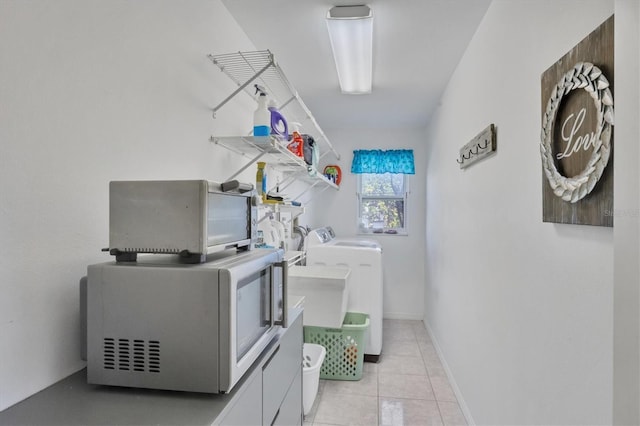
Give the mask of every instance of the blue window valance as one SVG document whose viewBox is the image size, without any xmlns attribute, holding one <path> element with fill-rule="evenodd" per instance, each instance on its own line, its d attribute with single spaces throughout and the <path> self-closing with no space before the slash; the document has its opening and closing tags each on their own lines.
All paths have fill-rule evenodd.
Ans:
<svg viewBox="0 0 640 426">
<path fill-rule="evenodd" d="M 353 150 L 354 156 L 351 168 L 351 172 L 355 174 L 361 174 L 365 173 L 378 174 L 390 173 L 403 174 L 415 174 L 413 150 Z"/>
</svg>

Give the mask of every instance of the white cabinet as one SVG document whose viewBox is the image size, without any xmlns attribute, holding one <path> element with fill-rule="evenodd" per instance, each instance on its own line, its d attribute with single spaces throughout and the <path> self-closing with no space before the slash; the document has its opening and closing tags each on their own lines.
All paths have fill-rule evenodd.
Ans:
<svg viewBox="0 0 640 426">
<path fill-rule="evenodd" d="M 300 410 L 300 405 L 302 402 L 303 389 L 302 391 L 302 373 L 300 370 L 293 381 L 284 399 L 276 416 L 273 421 L 272 425 L 280 425 L 284 426 L 299 425 L 303 422 L 302 412 Z"/>
<path fill-rule="evenodd" d="M 302 414 L 300 410 L 302 403 L 301 380 L 302 364 L 303 334 L 301 316 L 299 316 L 294 323 L 290 324 L 289 328 L 279 343 L 279 347 L 269 360 L 263 366 L 262 372 L 263 394 L 263 424 L 300 424 L 302 420 Z M 294 417 L 299 421 L 292 423 L 285 420 Z"/>
<path fill-rule="evenodd" d="M 291 320 L 289 328 L 280 330 L 276 347 L 268 350 L 269 356 L 259 361 L 256 367 L 250 371 L 250 376 L 238 388 L 231 404 L 223 415 L 217 418 L 214 424 L 225 425 L 301 425 L 303 420 L 302 389 L 302 351 L 303 345 L 302 310 L 297 308 L 289 311 Z"/>
<path fill-rule="evenodd" d="M 238 399 L 233 404 L 223 419 L 219 422 L 213 422 L 217 424 L 229 426 L 254 425 L 260 425 L 262 421 L 262 411 L 260 408 L 262 405 L 262 375 L 255 373 L 243 384 Z"/>
</svg>

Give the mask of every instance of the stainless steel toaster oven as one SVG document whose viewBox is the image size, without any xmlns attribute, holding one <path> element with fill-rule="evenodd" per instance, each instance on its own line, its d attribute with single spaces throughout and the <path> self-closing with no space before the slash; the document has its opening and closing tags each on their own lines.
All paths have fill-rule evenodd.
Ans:
<svg viewBox="0 0 640 426">
<path fill-rule="evenodd" d="M 111 254 L 116 256 L 116 261 L 135 261 L 138 253 L 152 253 L 179 254 L 186 262 L 196 263 L 205 262 L 207 254 L 231 248 L 250 250 L 256 237 L 257 210 L 254 191 L 224 191 L 224 185 L 204 180 L 169 180 L 165 181 L 110 181 L 109 200 L 109 249 Z"/>
</svg>

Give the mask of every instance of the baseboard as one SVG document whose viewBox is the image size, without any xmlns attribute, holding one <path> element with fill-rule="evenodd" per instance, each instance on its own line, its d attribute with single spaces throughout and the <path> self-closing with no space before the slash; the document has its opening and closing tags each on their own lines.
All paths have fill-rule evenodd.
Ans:
<svg viewBox="0 0 640 426">
<path fill-rule="evenodd" d="M 384 312 L 383 314 L 383 318 L 385 319 L 404 320 L 417 320 L 422 321 L 423 319 L 423 315 L 421 314 L 411 314 L 395 312 Z"/>
<path fill-rule="evenodd" d="M 423 321 L 436 351 L 444 369 L 451 386 L 458 400 L 459 405 L 469 426 L 475 426 L 476 424 L 460 390 L 448 365 L 444 357 L 438 342 L 434 335 L 434 334 L 427 322 Z"/>
</svg>

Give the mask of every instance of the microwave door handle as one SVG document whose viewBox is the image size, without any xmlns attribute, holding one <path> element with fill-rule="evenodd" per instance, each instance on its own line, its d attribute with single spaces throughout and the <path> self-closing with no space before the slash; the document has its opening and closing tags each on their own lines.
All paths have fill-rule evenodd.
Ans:
<svg viewBox="0 0 640 426">
<path fill-rule="evenodd" d="M 288 263 L 285 259 L 285 261 L 273 263 L 275 267 L 283 268 L 282 269 L 282 320 L 276 320 L 275 324 L 283 327 L 284 328 L 288 328 L 288 306 L 287 308 L 288 300 Z M 274 295 L 275 300 L 275 286 L 276 285 L 272 284 Z M 277 306 L 276 311 L 277 313 Z"/>
<path fill-rule="evenodd" d="M 274 327 L 276 324 L 275 315 L 276 317 L 275 300 L 275 287 L 273 275 L 273 270 L 272 269 L 272 276 L 270 280 L 269 289 L 269 315 L 270 327 Z"/>
</svg>

